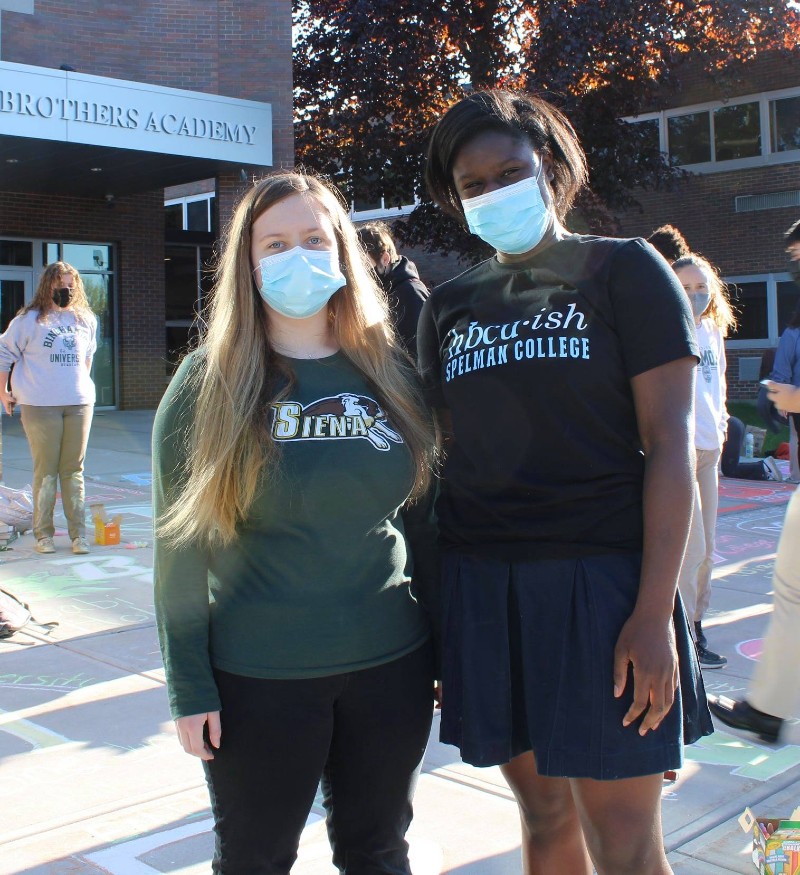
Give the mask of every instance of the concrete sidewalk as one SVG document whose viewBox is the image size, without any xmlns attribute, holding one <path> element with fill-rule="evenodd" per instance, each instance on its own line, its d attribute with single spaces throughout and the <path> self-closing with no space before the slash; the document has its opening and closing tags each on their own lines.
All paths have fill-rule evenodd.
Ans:
<svg viewBox="0 0 800 875">
<path fill-rule="evenodd" d="M 0 555 L 0 585 L 29 602 L 37 620 L 60 623 L 49 638 L 22 632 L 0 643 L 0 873 L 10 875 L 157 875 L 207 875 L 213 840 L 201 763 L 180 751 L 169 716 L 155 631 L 151 588 L 152 534 L 149 487 L 151 411 L 97 412 L 87 459 L 87 498 L 123 515 L 121 545 L 114 547 L 93 546 L 89 556 L 72 556 L 61 516 L 55 556 L 36 555 L 29 533 Z M 800 801 L 800 722 L 796 720 L 779 746 L 769 747 L 744 736 L 719 731 L 687 751 L 687 761 L 676 783 L 663 785 L 664 837 L 677 875 L 718 875 L 754 872 L 747 837 L 736 822 L 746 805 L 769 816 L 788 815 Z M 709 691 L 743 694 L 771 608 L 771 568 L 791 485 L 723 480 L 712 613 L 706 624 L 710 647 L 728 656 L 728 667 L 704 674 Z M 416 817 L 409 836 L 415 875 L 456 872 L 460 875 L 503 875 L 520 871 L 516 806 L 497 769 L 477 769 L 461 764 L 455 749 L 438 743 L 436 719 L 415 802 Z M 3 417 L 2 461 L 5 485 L 20 487 L 31 481 L 30 455 L 17 418 Z M 314 804 L 294 873 L 325 875 L 333 874 L 320 804 Z M 787 672 L 794 680 L 798 667 L 789 665 Z"/>
</svg>

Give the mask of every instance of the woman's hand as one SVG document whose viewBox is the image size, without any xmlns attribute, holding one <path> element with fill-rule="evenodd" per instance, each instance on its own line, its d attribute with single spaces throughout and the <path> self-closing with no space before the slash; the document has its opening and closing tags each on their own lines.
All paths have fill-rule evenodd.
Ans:
<svg viewBox="0 0 800 875">
<path fill-rule="evenodd" d="M 790 384 L 778 383 L 770 380 L 766 380 L 761 384 L 766 387 L 768 396 L 770 400 L 782 415 L 785 417 L 787 413 L 800 413 L 800 387 L 796 387 Z"/>
<path fill-rule="evenodd" d="M 8 391 L 4 384 L 0 389 L 0 401 L 7 415 L 13 415 L 13 411 L 16 404 L 16 399 L 11 391 Z"/>
<path fill-rule="evenodd" d="M 178 718 L 175 721 L 176 728 L 179 740 L 185 752 L 206 761 L 214 759 L 213 749 L 219 749 L 221 738 L 221 729 L 220 712 L 216 711 L 203 714 L 192 715 Z M 211 746 L 205 743 L 204 731 L 206 724 L 208 725 L 208 738 Z"/>
<path fill-rule="evenodd" d="M 614 694 L 617 699 L 623 694 L 627 682 L 629 665 L 633 670 L 633 700 L 623 720 L 623 725 L 627 726 L 644 714 L 639 733 L 644 736 L 648 731 L 657 729 L 672 706 L 678 685 L 678 662 L 672 617 L 646 618 L 634 612 L 622 629 L 615 649 L 614 670 Z"/>
</svg>

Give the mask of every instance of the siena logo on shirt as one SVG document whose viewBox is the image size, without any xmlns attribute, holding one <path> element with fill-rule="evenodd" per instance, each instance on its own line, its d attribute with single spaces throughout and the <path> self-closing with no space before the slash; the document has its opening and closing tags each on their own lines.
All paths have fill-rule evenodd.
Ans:
<svg viewBox="0 0 800 875">
<path fill-rule="evenodd" d="M 272 438 L 277 441 L 367 439 L 377 450 L 388 451 L 392 443 L 403 443 L 402 436 L 389 425 L 386 415 L 376 401 L 368 397 L 349 393 L 343 393 L 319 399 L 305 406 L 297 402 L 276 402 L 273 406 Z"/>
</svg>

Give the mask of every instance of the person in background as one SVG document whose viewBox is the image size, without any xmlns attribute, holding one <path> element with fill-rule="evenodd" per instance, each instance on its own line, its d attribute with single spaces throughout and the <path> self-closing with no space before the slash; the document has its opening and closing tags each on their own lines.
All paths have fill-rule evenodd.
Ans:
<svg viewBox="0 0 800 875">
<path fill-rule="evenodd" d="M 156 615 L 172 713 L 183 750 L 204 762 L 217 832 L 213 871 L 219 875 L 288 874 L 321 779 L 334 864 L 341 872 L 410 873 L 405 835 L 412 816 L 411 800 L 432 720 L 435 670 L 433 640 L 439 572 L 433 518 L 427 507 L 435 433 L 415 371 L 390 327 L 385 301 L 337 195 L 316 177 L 285 171 L 264 178 L 247 191 L 235 210 L 217 273 L 208 328 L 201 346 L 183 360 L 158 409 L 153 432 Z"/>
<path fill-rule="evenodd" d="M 416 335 L 419 316 L 423 305 L 429 294 L 427 287 L 420 279 L 415 264 L 405 256 L 399 256 L 389 229 L 383 222 L 375 221 L 357 227 L 358 239 L 372 264 L 389 299 L 390 314 L 394 327 L 412 358 L 416 359 L 417 351 Z"/>
<path fill-rule="evenodd" d="M 690 248 L 682 234 L 676 227 L 670 224 L 666 224 L 654 230 L 646 240 L 670 263 L 690 253 Z"/>
<path fill-rule="evenodd" d="M 754 733 L 766 742 L 777 742 L 785 720 L 800 718 L 800 676 L 797 671 L 800 660 L 800 519 L 800 490 L 795 490 L 789 502 L 777 550 L 772 582 L 773 596 L 773 611 L 754 673 L 748 687 L 746 698 L 738 700 L 724 696 L 708 695 L 709 706 L 713 715 L 728 726 Z M 778 409 L 800 414 L 800 387 L 768 381 L 767 386 L 770 399 Z"/>
<path fill-rule="evenodd" d="M 85 554 L 90 551 L 86 537 L 84 463 L 95 403 L 95 388 L 90 372 L 96 347 L 97 320 L 90 308 L 78 270 L 65 262 L 54 262 L 45 267 L 33 299 L 10 323 L 0 340 L 0 401 L 9 415 L 17 404 L 33 461 L 33 486 L 35 551 L 44 554 L 55 553 L 54 509 L 59 484 L 73 554 Z"/>
<path fill-rule="evenodd" d="M 676 586 L 692 508 L 694 452 L 690 442 L 692 390 L 697 348 L 689 304 L 670 266 L 644 241 L 574 235 L 562 224 L 588 174 L 583 150 L 569 121 L 551 104 L 523 92 L 495 89 L 474 92 L 449 108 L 431 133 L 426 170 L 427 187 L 436 204 L 496 250 L 496 255 L 434 289 L 421 314 L 418 339 L 420 371 L 449 440 L 437 506 L 443 557 L 443 659 L 441 740 L 459 746 L 463 760 L 478 766 L 499 765 L 519 804 L 524 872 L 616 875 L 665 875 L 672 872 L 664 852 L 660 812 L 664 771 L 680 767 L 683 746 L 712 731 L 695 650 Z"/>
<path fill-rule="evenodd" d="M 690 532 L 678 582 L 679 589 L 689 618 L 693 626 L 699 662 L 702 668 L 715 669 L 727 665 L 727 658 L 709 649 L 702 622 L 710 603 L 711 584 L 719 494 L 719 461 L 727 430 L 725 336 L 737 324 L 725 286 L 715 268 L 704 258 L 696 254 L 687 254 L 672 263 L 672 267 L 689 300 L 694 318 L 700 357 L 695 380 L 694 404 L 696 465 L 695 472 L 695 493 Z"/>
<path fill-rule="evenodd" d="M 780 337 L 770 377 L 771 380 L 777 383 L 800 386 L 800 303 L 799 301 Z M 800 481 L 800 443 L 797 436 L 800 431 L 800 413 L 776 408 L 781 416 L 788 416 L 790 431 L 790 469 L 789 478 L 795 482 Z"/>
</svg>

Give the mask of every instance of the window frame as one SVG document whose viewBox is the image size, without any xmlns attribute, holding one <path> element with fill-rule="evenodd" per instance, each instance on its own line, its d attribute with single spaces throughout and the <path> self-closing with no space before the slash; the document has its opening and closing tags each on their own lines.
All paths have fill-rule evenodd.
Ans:
<svg viewBox="0 0 800 875">
<path fill-rule="evenodd" d="M 216 196 L 216 192 L 206 192 L 198 194 L 190 195 L 164 200 L 164 207 L 178 205 L 182 206 L 182 230 L 187 232 L 188 214 L 188 204 L 205 200 L 207 202 L 206 206 L 207 228 L 200 233 L 213 233 L 213 222 L 212 201 Z"/>
<path fill-rule="evenodd" d="M 753 349 L 764 349 L 773 347 L 777 345 L 781 332 L 781 327 L 778 322 L 777 284 L 793 280 L 788 272 L 772 272 L 746 275 L 733 275 L 724 277 L 724 282 L 729 285 L 740 283 L 764 282 L 767 287 L 767 315 L 768 337 L 764 338 L 742 339 L 726 339 L 725 343 L 726 349 L 736 350 Z"/>
<path fill-rule="evenodd" d="M 759 103 L 761 154 L 756 156 L 719 161 L 714 158 L 710 161 L 674 166 L 698 174 L 712 173 L 800 162 L 800 148 L 778 152 L 772 150 L 770 119 L 770 104 L 774 101 L 791 98 L 800 98 L 800 86 L 788 88 L 738 96 L 733 98 L 680 106 L 653 112 L 643 112 L 637 115 L 623 117 L 624 121 L 631 124 L 654 120 L 659 122 L 659 149 L 669 159 L 668 119 L 681 116 L 705 112 L 709 114 L 709 128 L 712 156 L 715 148 L 714 110 L 751 103 Z"/>
</svg>

